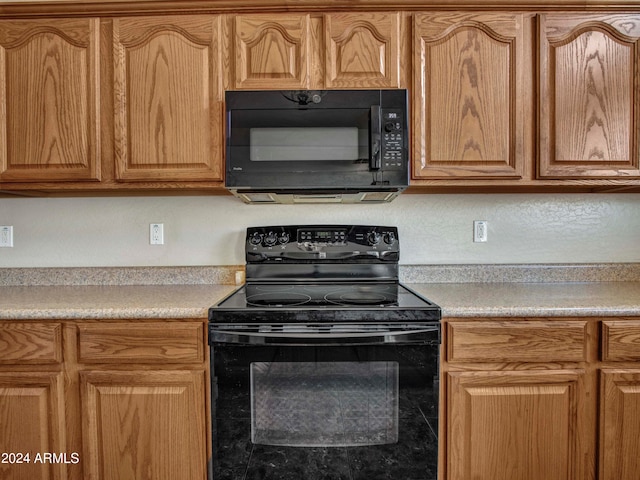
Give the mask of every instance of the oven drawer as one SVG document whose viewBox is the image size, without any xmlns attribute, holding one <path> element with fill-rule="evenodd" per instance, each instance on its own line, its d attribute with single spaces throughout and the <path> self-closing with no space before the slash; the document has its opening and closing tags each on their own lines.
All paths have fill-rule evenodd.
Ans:
<svg viewBox="0 0 640 480">
<path fill-rule="evenodd" d="M 78 327 L 79 341 L 79 361 L 84 363 L 199 363 L 204 361 L 205 349 L 204 324 L 199 322 L 165 322 L 123 322 L 104 324 L 96 324 L 82 325 Z"/>
<path fill-rule="evenodd" d="M 30 322 L 0 322 L 0 364 L 52 364 L 61 362 L 62 358 L 62 327 L 60 323 Z"/>
<path fill-rule="evenodd" d="M 450 322 L 447 327 L 448 339 L 448 361 L 453 362 L 577 362 L 586 361 L 587 321 L 512 321 Z"/>
<path fill-rule="evenodd" d="M 636 361 L 640 360 L 640 321 L 611 320 L 602 322 L 602 361 Z"/>
</svg>

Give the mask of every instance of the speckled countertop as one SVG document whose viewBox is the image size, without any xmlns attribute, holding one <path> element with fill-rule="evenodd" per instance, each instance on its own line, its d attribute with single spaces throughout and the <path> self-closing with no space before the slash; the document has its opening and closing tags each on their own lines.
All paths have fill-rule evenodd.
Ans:
<svg viewBox="0 0 640 480">
<path fill-rule="evenodd" d="M 206 318 L 208 308 L 237 288 L 232 285 L 145 285 L 143 286 L 16 286 L 0 287 L 0 319 L 93 319 Z"/>
<path fill-rule="evenodd" d="M 640 316 L 640 282 L 609 282 L 561 283 L 461 283 L 405 284 L 410 288 L 441 306 L 443 317 L 520 317 L 605 316 Z"/>
<path fill-rule="evenodd" d="M 401 267 L 401 282 L 442 307 L 443 317 L 518 317 L 525 316 L 548 317 L 581 316 L 640 316 L 640 264 L 583 266 L 415 266 Z M 234 290 L 239 266 L 199 269 L 181 268 L 143 269 L 110 269 L 103 271 L 84 269 L 38 269 L 33 271 L 0 269 L 0 319 L 65 319 L 206 318 L 208 309 Z"/>
</svg>

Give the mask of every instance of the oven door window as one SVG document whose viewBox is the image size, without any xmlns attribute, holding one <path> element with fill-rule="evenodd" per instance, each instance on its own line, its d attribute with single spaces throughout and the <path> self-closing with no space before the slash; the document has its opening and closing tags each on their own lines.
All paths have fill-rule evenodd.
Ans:
<svg viewBox="0 0 640 480">
<path fill-rule="evenodd" d="M 251 439 L 254 444 L 308 447 L 363 446 L 396 443 L 398 439 L 399 373 L 398 362 L 351 362 L 251 362 Z"/>
<path fill-rule="evenodd" d="M 439 345 L 406 345 L 296 346 L 234 345 L 217 343 L 212 346 L 213 426 L 213 477 L 217 479 L 327 479 L 369 480 L 377 478 L 394 478 L 406 480 L 437 480 L 437 451 L 439 370 Z"/>
</svg>

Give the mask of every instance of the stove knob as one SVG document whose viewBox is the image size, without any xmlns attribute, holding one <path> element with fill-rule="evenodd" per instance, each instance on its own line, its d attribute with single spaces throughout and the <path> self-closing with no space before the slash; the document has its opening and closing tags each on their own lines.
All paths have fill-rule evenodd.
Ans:
<svg viewBox="0 0 640 480">
<path fill-rule="evenodd" d="M 383 239 L 385 243 L 389 245 L 393 245 L 396 241 L 395 233 L 393 232 L 388 232 L 383 235 Z"/>
<path fill-rule="evenodd" d="M 252 234 L 249 239 L 249 243 L 254 246 L 257 246 L 261 244 L 262 242 L 262 235 L 261 235 L 257 232 L 256 232 Z"/>
<path fill-rule="evenodd" d="M 272 246 L 276 244 L 277 240 L 277 236 L 274 232 L 270 231 L 265 237 L 264 240 L 264 244 L 268 246 Z"/>
<path fill-rule="evenodd" d="M 279 243 L 283 245 L 288 243 L 290 239 L 290 235 L 288 233 L 284 232 L 279 236 L 278 241 Z"/>
<path fill-rule="evenodd" d="M 368 234 L 367 238 L 369 245 L 377 245 L 380 241 L 381 238 L 380 233 L 373 231 Z"/>
</svg>

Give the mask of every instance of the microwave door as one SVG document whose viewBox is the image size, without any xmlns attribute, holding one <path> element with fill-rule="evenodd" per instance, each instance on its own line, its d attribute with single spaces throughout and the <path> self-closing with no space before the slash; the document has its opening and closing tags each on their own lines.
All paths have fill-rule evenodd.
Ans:
<svg viewBox="0 0 640 480">
<path fill-rule="evenodd" d="M 371 107 L 370 118 L 370 151 L 369 164 L 370 170 L 375 171 L 379 170 L 381 167 L 381 108 L 378 104 Z"/>
</svg>

